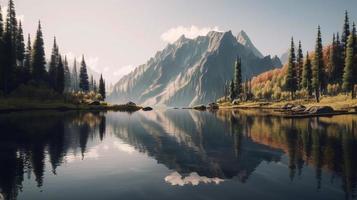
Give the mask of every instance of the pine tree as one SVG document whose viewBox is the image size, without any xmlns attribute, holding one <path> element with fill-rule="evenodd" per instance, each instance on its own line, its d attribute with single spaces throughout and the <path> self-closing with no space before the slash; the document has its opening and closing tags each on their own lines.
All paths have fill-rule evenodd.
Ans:
<svg viewBox="0 0 357 200">
<path fill-rule="evenodd" d="M 23 32 L 22 25 L 21 21 L 19 21 L 19 24 L 16 37 L 16 57 L 18 61 L 19 65 L 20 66 L 22 67 L 24 63 L 25 52 L 25 48 Z"/>
<path fill-rule="evenodd" d="M 328 76 L 329 82 L 334 83 L 336 83 L 336 68 L 337 63 L 336 54 L 337 47 L 336 43 L 335 34 L 333 34 L 333 38 L 332 43 L 329 49 L 330 49 L 329 55 L 328 66 Z"/>
<path fill-rule="evenodd" d="M 96 80 L 94 80 L 93 90 L 96 94 L 98 91 L 98 89 Z"/>
<path fill-rule="evenodd" d="M 318 26 L 318 31 L 317 35 L 315 51 L 313 67 L 312 72 L 313 75 L 312 80 L 313 89 L 315 90 L 315 97 L 317 102 L 319 102 L 320 98 L 320 92 L 324 90 L 325 84 L 324 64 L 323 57 L 323 51 L 321 35 L 320 26 Z"/>
<path fill-rule="evenodd" d="M 341 42 L 343 46 L 343 50 L 345 56 L 346 55 L 345 52 L 346 54 L 347 43 L 350 33 L 349 17 L 348 14 L 347 9 L 345 12 L 345 17 L 344 22 L 342 35 Z"/>
<path fill-rule="evenodd" d="M 99 93 L 102 97 L 102 100 L 105 100 L 106 98 L 106 96 L 105 83 L 103 79 L 102 74 L 101 74 L 99 82 Z"/>
<path fill-rule="evenodd" d="M 94 82 L 93 75 L 91 75 L 90 78 L 90 87 L 89 85 L 90 91 L 92 91 L 94 90 Z"/>
<path fill-rule="evenodd" d="M 2 12 L 0 12 L 0 37 L 1 39 L 4 33 L 4 24 Z M 2 11 L 2 8 L 0 4 L 0 11 Z"/>
<path fill-rule="evenodd" d="M 3 60 L 4 52 L 4 47 L 3 38 L 4 32 L 3 25 L 4 27 L 2 12 L 0 12 L 0 93 L 4 88 L 3 89 L 4 79 L 3 81 L 5 73 L 4 72 L 5 69 Z M 0 6 L 0 11 L 2 10 L 1 5 Z"/>
<path fill-rule="evenodd" d="M 56 86 L 55 90 L 60 94 L 63 94 L 65 86 L 65 81 L 64 66 L 61 55 L 59 55 L 58 60 L 58 64 L 56 72 Z"/>
<path fill-rule="evenodd" d="M 235 73 L 234 86 L 236 91 L 235 92 L 237 98 L 242 92 L 242 73 L 241 62 L 241 58 L 240 58 L 237 56 L 235 68 Z"/>
<path fill-rule="evenodd" d="M 24 83 L 27 83 L 31 78 L 31 53 L 32 55 L 31 39 L 30 34 L 28 34 L 28 40 L 26 49 L 25 53 L 24 62 Z"/>
<path fill-rule="evenodd" d="M 294 42 L 292 37 L 291 42 L 291 44 L 289 56 L 288 69 L 286 80 L 286 88 L 291 94 L 291 98 L 294 99 L 294 95 L 297 89 L 296 71 L 296 64 L 295 47 Z"/>
<path fill-rule="evenodd" d="M 312 66 L 311 61 L 309 57 L 309 53 L 307 51 L 306 58 L 303 70 L 302 81 L 302 87 L 308 91 L 308 95 L 311 96 L 313 92 L 312 84 L 311 79 L 312 81 Z"/>
<path fill-rule="evenodd" d="M 298 84 L 297 88 L 299 89 L 301 88 L 302 78 L 303 69 L 304 65 L 303 58 L 303 54 L 302 50 L 301 41 L 299 41 L 297 56 L 296 68 L 297 70 L 296 74 L 297 76 L 297 86 Z"/>
<path fill-rule="evenodd" d="M 354 39 L 353 40 L 353 35 L 350 35 L 349 40 L 348 38 L 348 43 L 347 47 L 345 65 L 343 79 L 343 89 L 347 92 L 351 92 L 351 95 L 353 99 L 355 97 L 354 92 L 354 86 L 356 83 L 357 77 L 355 77 L 356 69 L 357 71 L 356 67 L 357 63 L 356 63 L 353 61 L 357 59 L 354 59 L 354 47 L 353 43 Z"/>
<path fill-rule="evenodd" d="M 16 86 L 16 75 L 15 77 L 16 69 L 16 43 L 17 23 L 15 9 L 14 4 L 12 0 L 10 0 L 8 6 L 6 21 L 5 26 L 5 31 L 3 35 L 3 43 L 2 62 L 2 87 L 5 94 L 10 93 Z"/>
<path fill-rule="evenodd" d="M 236 96 L 236 91 L 235 87 L 234 80 L 231 80 L 230 87 L 230 97 L 231 101 L 235 100 Z"/>
<path fill-rule="evenodd" d="M 357 43 L 356 28 L 354 22 L 353 25 L 352 31 L 348 40 L 346 52 L 345 65 L 343 79 L 343 89 L 347 92 L 351 92 L 352 99 L 353 98 L 355 98 L 355 86 L 357 83 Z"/>
<path fill-rule="evenodd" d="M 56 38 L 55 36 L 54 39 L 52 51 L 49 67 L 48 75 L 49 77 L 49 83 L 50 87 L 54 89 L 56 88 L 57 80 L 57 68 L 59 64 L 59 57 L 60 57 L 59 53 L 59 49 L 57 45 Z"/>
<path fill-rule="evenodd" d="M 32 54 L 32 64 L 31 64 L 33 72 L 32 70 L 32 73 L 33 79 L 37 82 L 45 82 L 46 80 L 46 66 L 45 54 L 43 37 L 41 25 L 41 24 L 39 21 L 38 28 L 36 35 L 36 38 L 34 42 Z"/>
<path fill-rule="evenodd" d="M 336 35 L 336 47 L 334 52 L 336 60 L 335 63 L 335 79 L 336 83 L 342 83 L 344 67 L 344 63 L 343 48 L 341 45 L 339 34 L 338 32 Z"/>
<path fill-rule="evenodd" d="M 65 56 L 64 63 L 64 69 L 65 85 L 65 91 L 69 91 L 71 86 L 71 74 L 69 68 L 68 62 L 67 60 L 67 56 Z"/>
<path fill-rule="evenodd" d="M 75 57 L 72 71 L 72 90 L 76 92 L 78 91 L 79 83 L 78 79 L 77 66 L 77 62 Z"/>
<path fill-rule="evenodd" d="M 80 83 L 79 81 L 79 87 L 82 91 L 87 92 L 89 91 L 89 83 L 88 79 L 87 68 L 84 58 L 84 57 L 83 55 L 82 59 L 79 78 Z"/>
</svg>

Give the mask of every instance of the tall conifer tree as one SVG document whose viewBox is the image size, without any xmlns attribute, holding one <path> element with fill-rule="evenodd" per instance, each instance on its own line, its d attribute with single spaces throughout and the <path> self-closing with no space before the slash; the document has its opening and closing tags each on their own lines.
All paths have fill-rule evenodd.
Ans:
<svg viewBox="0 0 357 200">
<path fill-rule="evenodd" d="M 105 101 L 106 97 L 105 82 L 102 76 L 102 74 L 101 74 L 99 82 L 99 93 L 102 97 L 103 101 L 104 99 Z"/>
<path fill-rule="evenodd" d="M 74 62 L 72 70 L 72 79 L 71 77 L 72 81 L 71 80 L 72 84 L 72 90 L 76 92 L 78 91 L 79 87 L 78 75 L 77 68 L 77 63 L 76 58 L 74 58 Z"/>
<path fill-rule="evenodd" d="M 318 30 L 316 42 L 314 59 L 312 72 L 313 72 L 312 84 L 315 91 L 315 97 L 317 102 L 321 101 L 320 100 L 320 93 L 324 90 L 325 86 L 325 73 L 324 69 L 323 52 L 323 48 L 322 43 L 320 26 L 318 26 Z"/>
<path fill-rule="evenodd" d="M 309 98 L 311 96 L 313 92 L 312 89 L 313 89 L 312 86 L 312 66 L 311 61 L 309 57 L 309 53 L 307 51 L 303 70 L 302 79 L 302 87 L 308 91 Z"/>
<path fill-rule="evenodd" d="M 296 64 L 295 47 L 294 42 L 292 37 L 291 42 L 291 44 L 289 56 L 288 66 L 288 70 L 286 80 L 286 88 L 291 94 L 291 98 L 294 99 L 294 96 L 297 89 L 296 71 Z"/>
<path fill-rule="evenodd" d="M 58 60 L 58 65 L 56 71 L 56 89 L 55 87 L 56 91 L 60 94 L 63 94 L 65 86 L 65 81 L 64 66 L 61 55 L 59 55 Z"/>
<path fill-rule="evenodd" d="M 350 28 L 348 12 L 346 9 L 345 14 L 345 16 L 343 28 L 341 39 L 341 44 L 343 45 L 343 49 L 344 55 L 346 55 L 345 52 L 347 47 L 347 43 L 350 33 Z"/>
<path fill-rule="evenodd" d="M 28 38 L 27 45 L 25 53 L 24 62 L 24 81 L 25 83 L 29 81 L 31 78 L 31 53 L 32 55 L 31 39 L 30 34 L 28 34 Z"/>
<path fill-rule="evenodd" d="M 356 72 L 355 71 L 357 70 L 356 67 L 357 63 L 353 62 L 357 59 L 354 58 L 354 46 L 353 41 L 354 43 L 353 35 L 350 35 L 349 40 L 348 38 L 348 43 L 347 47 L 345 64 L 343 80 L 343 89 L 347 92 L 351 92 L 352 99 L 353 98 L 355 98 L 354 89 L 354 87 L 357 81 L 357 77 L 355 77 Z"/>
<path fill-rule="evenodd" d="M 241 64 L 242 66 L 241 60 L 242 59 L 237 56 L 235 68 L 235 77 L 234 82 L 235 80 L 234 84 L 236 92 L 235 90 L 236 97 L 237 96 L 239 96 L 242 92 L 242 69 Z"/>
<path fill-rule="evenodd" d="M 235 80 L 231 80 L 230 85 L 230 97 L 231 101 L 235 100 L 236 96 L 236 91 L 234 81 Z"/>
<path fill-rule="evenodd" d="M 65 91 L 69 91 L 71 86 L 71 74 L 69 68 L 67 57 L 68 56 L 65 56 L 64 63 L 63 62 L 64 68 L 64 72 L 65 82 L 64 86 L 65 84 Z"/>
<path fill-rule="evenodd" d="M 33 72 L 32 70 L 32 73 L 33 79 L 37 82 L 45 82 L 47 77 L 46 76 L 46 66 L 45 54 L 43 37 L 41 25 L 41 24 L 39 21 L 38 28 L 36 35 L 36 38 L 33 45 L 32 58 L 32 64 L 31 64 Z"/>
<path fill-rule="evenodd" d="M 87 92 L 89 91 L 89 84 L 87 70 L 87 68 L 84 57 L 83 55 L 82 59 L 79 78 L 80 83 L 79 81 L 79 87 L 82 91 Z"/>
<path fill-rule="evenodd" d="M 22 67 L 24 63 L 25 51 L 24 37 L 23 33 L 22 24 L 20 20 L 19 23 L 19 24 L 16 37 L 16 57 L 18 61 L 19 66 L 21 66 Z"/>
<path fill-rule="evenodd" d="M 297 54 L 297 60 L 296 65 L 297 73 L 296 71 L 297 79 L 297 88 L 300 89 L 301 87 L 302 81 L 303 65 L 304 67 L 303 55 L 301 41 L 299 41 L 298 49 Z"/>
<path fill-rule="evenodd" d="M 56 38 L 55 36 L 54 39 L 52 51 L 49 67 L 49 71 L 48 72 L 49 76 L 49 80 L 50 88 L 51 86 L 54 90 L 56 88 L 57 80 L 57 70 L 59 63 L 59 57 L 60 57 L 59 53 L 59 49 L 57 45 Z"/>
</svg>

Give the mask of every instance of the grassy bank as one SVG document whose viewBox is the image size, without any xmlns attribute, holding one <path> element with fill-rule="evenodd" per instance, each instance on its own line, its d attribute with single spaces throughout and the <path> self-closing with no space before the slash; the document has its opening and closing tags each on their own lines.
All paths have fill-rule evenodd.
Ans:
<svg viewBox="0 0 357 200">
<path fill-rule="evenodd" d="M 278 109 L 284 106 L 285 104 L 290 103 L 297 105 L 303 105 L 307 107 L 316 106 L 329 106 L 333 108 L 335 110 L 353 110 L 350 108 L 355 107 L 357 107 L 357 99 L 352 100 L 350 96 L 343 95 L 339 95 L 337 96 L 328 96 L 322 97 L 320 102 L 318 103 L 313 99 L 302 99 L 286 101 L 256 101 L 242 102 L 238 105 L 233 105 L 229 102 L 225 102 L 220 104 L 220 108 L 232 109 L 233 108 L 247 108 L 245 109 L 254 108 Z"/>
<path fill-rule="evenodd" d="M 23 111 L 46 110 L 56 110 L 60 111 L 73 110 L 104 110 L 133 112 L 143 108 L 139 106 L 125 105 L 112 105 L 104 103 L 100 105 L 75 104 L 68 103 L 63 101 L 47 101 L 29 100 L 19 99 L 14 98 L 10 99 L 0 99 L 0 112 L 8 112 Z"/>
</svg>

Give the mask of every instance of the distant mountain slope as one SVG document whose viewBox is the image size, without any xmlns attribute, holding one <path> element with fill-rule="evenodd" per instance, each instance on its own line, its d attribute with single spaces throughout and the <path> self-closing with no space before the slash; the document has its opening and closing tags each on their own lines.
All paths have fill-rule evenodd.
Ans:
<svg viewBox="0 0 357 200">
<path fill-rule="evenodd" d="M 250 49 L 253 53 L 255 55 L 260 58 L 263 58 L 264 57 L 262 53 L 255 47 L 246 33 L 242 30 L 238 35 L 237 37 L 237 41 L 246 47 Z"/>
<path fill-rule="evenodd" d="M 200 36 L 194 39 L 188 39 L 183 36 L 174 43 L 169 45 L 163 50 L 159 52 L 145 64 L 138 67 L 132 72 L 124 77 L 115 85 L 112 93 L 108 99 L 111 102 L 120 102 L 133 101 L 141 104 L 150 105 L 182 106 L 186 106 L 204 103 L 205 104 L 214 101 L 223 95 L 223 88 L 225 83 L 233 78 L 234 64 L 237 56 L 242 57 L 242 63 L 243 79 L 248 78 L 274 68 L 282 66 L 279 58 L 267 56 L 263 58 L 255 55 L 254 50 L 242 44 L 233 36 L 232 32 L 211 32 L 204 36 Z M 251 41 L 246 34 L 244 37 L 246 41 Z"/>
</svg>

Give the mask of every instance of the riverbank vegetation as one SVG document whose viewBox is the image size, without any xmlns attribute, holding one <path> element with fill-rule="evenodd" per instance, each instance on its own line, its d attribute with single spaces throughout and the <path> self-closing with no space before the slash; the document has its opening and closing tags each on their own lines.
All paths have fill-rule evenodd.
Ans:
<svg viewBox="0 0 357 200">
<path fill-rule="evenodd" d="M 66 56 L 60 53 L 59 47 L 55 36 L 51 56 L 47 61 L 45 54 L 43 35 L 41 22 L 39 20 L 37 31 L 33 41 L 29 33 L 27 37 L 27 43 L 25 46 L 22 22 L 16 18 L 15 4 L 13 0 L 9 0 L 7 8 L 6 16 L 2 16 L 2 12 L 0 12 L 0 100 L 2 108 L 23 107 L 46 107 L 50 105 L 55 108 L 58 105 L 65 105 L 69 107 L 81 105 L 85 107 L 96 102 L 104 101 L 106 97 L 105 82 L 101 75 L 98 81 L 88 74 L 87 69 L 87 64 L 83 55 L 79 69 L 77 67 L 78 64 L 75 58 L 72 66 L 70 66 Z M 106 104 L 105 103 L 95 103 L 97 106 Z"/>
<path fill-rule="evenodd" d="M 351 29 L 348 14 L 346 10 L 342 34 L 337 33 L 332 35 L 332 43 L 324 47 L 322 44 L 320 25 L 317 29 L 317 34 L 315 52 L 303 54 L 302 44 L 299 40 L 297 51 L 293 37 L 291 40 L 288 63 L 281 68 L 275 69 L 264 73 L 255 77 L 251 80 L 242 81 L 242 71 L 239 59 L 237 59 L 234 78 L 229 85 L 225 85 L 225 96 L 218 100 L 221 107 L 280 107 L 288 103 L 292 103 L 296 105 L 316 106 L 330 106 L 336 109 L 349 109 L 357 106 L 356 96 L 357 84 L 357 44 L 356 27 L 353 21 Z"/>
</svg>

